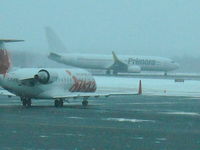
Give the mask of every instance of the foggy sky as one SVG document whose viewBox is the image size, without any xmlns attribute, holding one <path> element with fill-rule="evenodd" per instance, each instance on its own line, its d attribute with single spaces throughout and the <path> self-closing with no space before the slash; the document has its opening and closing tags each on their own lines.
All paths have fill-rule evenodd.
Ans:
<svg viewBox="0 0 200 150">
<path fill-rule="evenodd" d="M 48 49 L 44 33 L 44 27 L 48 26 L 52 27 L 65 43 L 68 51 L 99 53 L 103 53 L 110 54 L 113 50 L 120 54 L 154 55 L 161 56 L 193 55 L 194 56 L 200 55 L 200 0 L 14 0 L 1 0 L 0 19 L 0 38 L 10 38 L 25 39 L 26 43 L 16 44 L 9 44 L 9 48 L 19 49 L 33 51 L 45 51 Z"/>
</svg>

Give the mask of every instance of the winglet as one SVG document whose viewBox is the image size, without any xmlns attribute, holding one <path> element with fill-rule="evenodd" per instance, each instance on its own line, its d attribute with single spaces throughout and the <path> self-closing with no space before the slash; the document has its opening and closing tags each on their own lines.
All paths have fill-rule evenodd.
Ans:
<svg viewBox="0 0 200 150">
<path fill-rule="evenodd" d="M 141 95 L 142 93 L 142 84 L 141 80 L 139 80 L 139 84 L 138 95 Z"/>
<path fill-rule="evenodd" d="M 115 62 L 118 61 L 119 61 L 119 60 L 114 51 L 112 51 L 113 58 Z"/>
<path fill-rule="evenodd" d="M 25 40 L 21 40 L 11 39 L 0 39 L 0 49 L 5 49 L 4 43 L 17 42 L 23 42 Z"/>
</svg>

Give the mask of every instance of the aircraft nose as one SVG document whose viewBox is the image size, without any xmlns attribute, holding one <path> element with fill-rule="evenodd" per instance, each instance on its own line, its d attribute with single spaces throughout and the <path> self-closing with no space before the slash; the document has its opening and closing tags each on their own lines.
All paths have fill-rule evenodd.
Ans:
<svg viewBox="0 0 200 150">
<path fill-rule="evenodd" d="M 175 63 L 176 70 L 177 69 L 181 66 L 177 63 Z"/>
<path fill-rule="evenodd" d="M 174 63 L 173 66 L 174 69 L 177 69 L 181 66 L 177 63 Z"/>
</svg>

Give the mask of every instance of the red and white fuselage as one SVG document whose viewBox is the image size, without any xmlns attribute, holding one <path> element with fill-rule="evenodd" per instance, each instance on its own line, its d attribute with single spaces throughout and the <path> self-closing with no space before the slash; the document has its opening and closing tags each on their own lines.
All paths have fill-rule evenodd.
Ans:
<svg viewBox="0 0 200 150">
<path fill-rule="evenodd" d="M 4 88 L 8 90 L 10 92 L 21 97 L 40 98 L 46 98 L 46 99 L 50 98 L 55 97 L 55 95 L 61 96 L 63 95 L 67 95 L 67 93 L 73 93 L 71 92 L 80 93 L 95 92 L 97 88 L 96 83 L 92 75 L 88 72 L 84 70 L 80 69 L 59 69 L 47 68 L 43 69 L 37 68 L 22 68 L 24 69 L 20 69 L 13 71 L 11 71 L 5 75 L 1 75 L 0 80 L 0 85 Z"/>
</svg>

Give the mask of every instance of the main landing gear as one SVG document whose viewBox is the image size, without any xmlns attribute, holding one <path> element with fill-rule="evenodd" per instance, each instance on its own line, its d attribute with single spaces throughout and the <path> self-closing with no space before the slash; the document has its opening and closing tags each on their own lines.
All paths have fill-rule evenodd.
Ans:
<svg viewBox="0 0 200 150">
<path fill-rule="evenodd" d="M 82 102 L 82 106 L 87 106 L 88 105 L 88 101 L 86 100 L 90 97 L 84 97 Z"/>
<path fill-rule="evenodd" d="M 113 75 L 117 75 L 118 73 L 118 71 L 117 70 L 113 70 Z"/>
<path fill-rule="evenodd" d="M 22 105 L 25 107 L 31 107 L 31 98 L 27 98 L 21 97 Z"/>
<path fill-rule="evenodd" d="M 109 75 L 111 74 L 111 70 L 106 70 L 106 74 Z"/>
<path fill-rule="evenodd" d="M 117 75 L 118 74 L 118 70 L 106 70 L 106 75 L 112 75 L 110 74 L 114 75 Z"/>
<path fill-rule="evenodd" d="M 54 102 L 54 106 L 57 107 L 63 107 L 64 101 L 64 99 L 56 99 Z M 84 97 L 82 102 L 82 106 L 86 107 L 88 105 L 88 101 L 86 100 L 90 97 Z"/>
<path fill-rule="evenodd" d="M 54 102 L 54 106 L 57 107 L 63 107 L 63 102 L 64 104 L 63 99 L 56 99 Z"/>
</svg>

